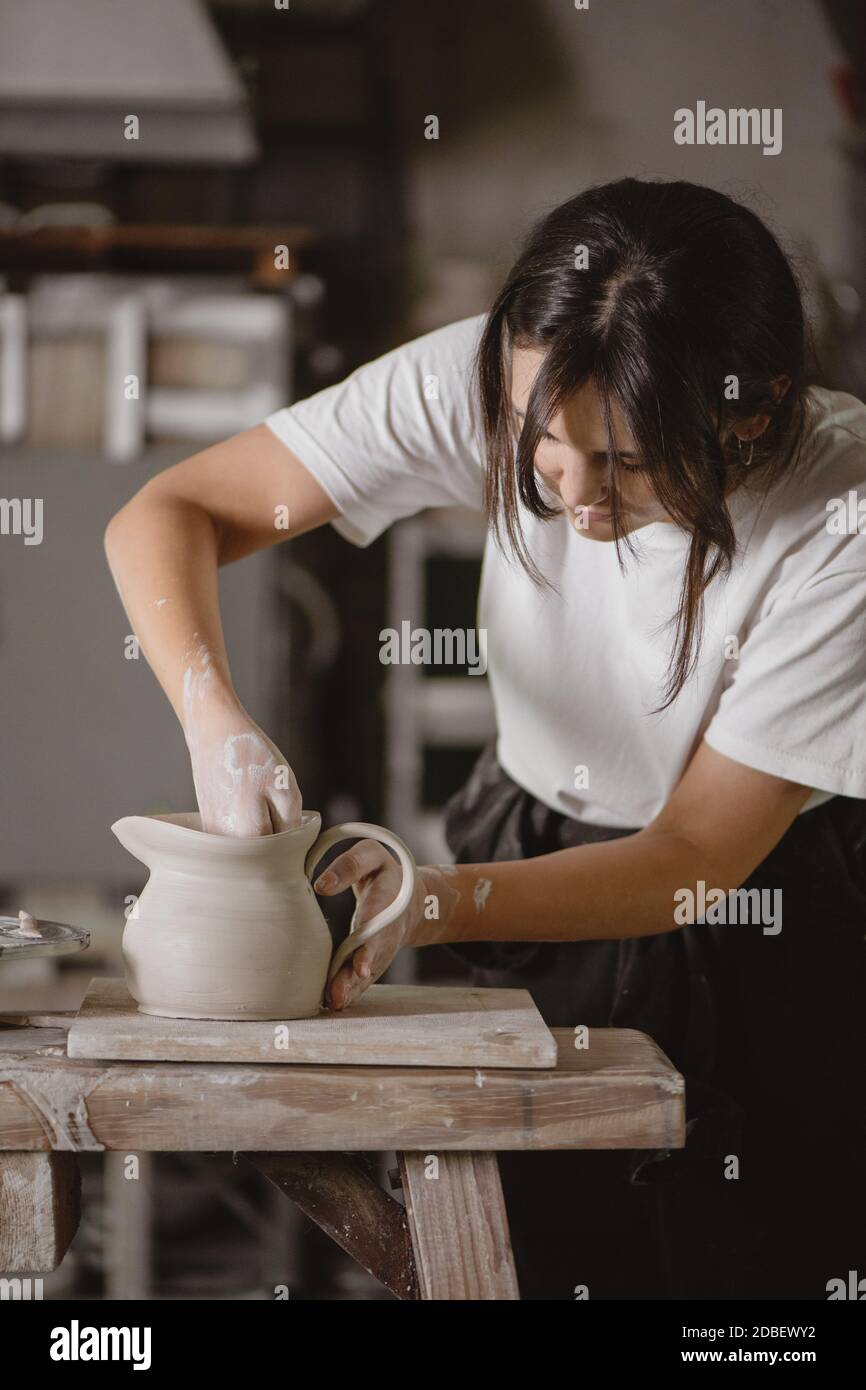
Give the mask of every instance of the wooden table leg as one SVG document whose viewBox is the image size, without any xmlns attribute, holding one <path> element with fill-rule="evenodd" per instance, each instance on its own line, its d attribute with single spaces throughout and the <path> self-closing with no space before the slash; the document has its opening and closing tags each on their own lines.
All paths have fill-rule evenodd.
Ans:
<svg viewBox="0 0 866 1390">
<path fill-rule="evenodd" d="M 496 1153 L 448 1152 L 433 1154 L 406 1152 L 398 1155 L 421 1299 L 435 1300 L 519 1300 L 519 1291 Z"/>
<path fill-rule="evenodd" d="M 418 1293 L 406 1213 L 401 1205 L 377 1184 L 361 1156 L 341 1153 L 315 1153 L 248 1152 L 238 1155 L 257 1169 L 359 1264 L 401 1300 L 417 1300 Z"/>
<path fill-rule="evenodd" d="M 59 1266 L 77 1229 L 80 1216 L 80 1175 L 77 1157 L 72 1152 L 1 1152 L 0 1157 L 0 1273 L 48 1273 Z"/>
</svg>

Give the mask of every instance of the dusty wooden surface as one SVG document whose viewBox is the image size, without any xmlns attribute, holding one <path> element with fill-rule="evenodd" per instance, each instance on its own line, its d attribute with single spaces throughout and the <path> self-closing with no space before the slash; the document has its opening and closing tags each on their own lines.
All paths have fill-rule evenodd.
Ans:
<svg viewBox="0 0 866 1390">
<path fill-rule="evenodd" d="M 425 1300 L 519 1300 L 519 1292 L 496 1154 L 468 1152 L 425 1156 L 413 1153 L 398 1155 L 414 1252 L 420 1297 Z"/>
<path fill-rule="evenodd" d="M 558 1046 L 557 1068 L 550 1070 L 512 1069 L 169 1063 L 132 1064 L 68 1059 L 63 1052 L 61 1028 L 3 1027 L 0 1019 L 0 1150 L 282 1151 L 464 1151 L 572 1148 L 674 1148 L 684 1146 L 684 1081 L 650 1038 L 633 1030 L 590 1029 L 588 1049 L 576 1050 L 570 1029 L 553 1029 Z"/>
<path fill-rule="evenodd" d="M 80 1215 L 80 1177 L 77 1160 L 72 1153 L 16 1153 L 4 1155 L 0 1161 L 0 1274 L 47 1273 L 59 1265 L 77 1229 Z"/>
<path fill-rule="evenodd" d="M 382 1189 L 358 1156 L 343 1153 L 287 1154 L 247 1153 L 240 1156 L 255 1167 L 292 1201 L 333 1240 L 398 1298 L 405 1301 L 417 1299 L 419 1294 L 407 1213 L 402 1205 Z"/>
<path fill-rule="evenodd" d="M 317 1018 L 284 1022 L 227 1022 L 162 1018 L 139 1013 L 122 979 L 94 979 L 69 1031 L 68 1056 L 76 1058 L 149 1061 L 245 1062 L 272 1064 L 349 1064 L 369 1066 L 554 1067 L 557 1059 L 556 1043 L 527 991 L 434 986 L 372 985 L 355 1005 L 340 1013 L 324 1012 Z"/>
</svg>

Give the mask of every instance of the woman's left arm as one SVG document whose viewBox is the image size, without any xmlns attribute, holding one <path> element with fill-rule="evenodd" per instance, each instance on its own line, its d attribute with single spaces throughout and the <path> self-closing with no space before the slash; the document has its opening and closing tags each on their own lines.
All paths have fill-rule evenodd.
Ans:
<svg viewBox="0 0 866 1390">
<path fill-rule="evenodd" d="M 422 920 L 412 934 L 411 945 L 466 941 L 554 941 L 636 937 L 672 931 L 680 925 L 674 918 L 677 890 L 695 890 L 699 880 L 726 893 L 740 886 L 782 838 L 811 793 L 811 789 L 750 768 L 727 758 L 703 742 L 661 813 L 640 832 L 601 843 L 571 848 L 526 860 L 459 866 L 447 884 L 460 895 L 446 923 Z"/>
<path fill-rule="evenodd" d="M 723 756 L 703 742 L 660 815 L 641 831 L 594 845 L 578 846 L 526 860 L 419 868 L 415 897 L 403 916 L 356 951 L 329 987 L 328 1003 L 342 1009 L 384 973 L 397 950 L 401 947 L 479 941 L 561 941 L 636 937 L 676 930 L 675 894 L 684 888 L 695 892 L 698 882 L 727 893 L 740 886 L 782 838 L 811 793 L 811 789 L 750 768 Z M 366 840 L 335 860 L 314 887 L 329 896 L 352 886 L 362 901 L 362 921 L 394 899 L 400 880 L 399 869 L 380 843 Z"/>
</svg>

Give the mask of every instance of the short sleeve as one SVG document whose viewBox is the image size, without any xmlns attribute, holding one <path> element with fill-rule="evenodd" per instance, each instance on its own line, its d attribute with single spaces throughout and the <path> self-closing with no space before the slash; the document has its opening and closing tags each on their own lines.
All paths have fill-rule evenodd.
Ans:
<svg viewBox="0 0 866 1390">
<path fill-rule="evenodd" d="M 357 369 L 342 382 L 267 417 L 265 424 L 303 463 L 341 512 L 334 527 L 353 543 L 366 547 L 395 521 L 434 506 L 482 507 L 482 449 L 478 412 L 471 396 L 472 366 L 484 316 L 464 320 L 420 337 Z"/>
<path fill-rule="evenodd" d="M 778 604 L 757 622 L 742 645 L 732 678 L 703 737 L 718 752 L 756 769 L 827 793 L 866 798 L 866 563 L 862 563 L 866 538 L 853 537 L 851 567 L 843 562 L 809 580 L 789 601 Z"/>
</svg>

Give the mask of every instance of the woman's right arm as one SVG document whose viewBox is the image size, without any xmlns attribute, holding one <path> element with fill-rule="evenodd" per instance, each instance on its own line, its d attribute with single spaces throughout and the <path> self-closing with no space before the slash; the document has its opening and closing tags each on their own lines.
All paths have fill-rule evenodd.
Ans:
<svg viewBox="0 0 866 1390">
<path fill-rule="evenodd" d="M 301 810 L 300 792 L 281 754 L 245 712 L 233 689 L 219 611 L 217 568 L 331 521 L 338 509 L 300 461 L 263 423 L 198 453 L 151 479 L 111 521 L 106 532 L 106 551 L 115 583 L 139 643 L 176 713 L 186 736 L 204 828 L 216 833 L 252 836 L 296 824 Z"/>
</svg>

